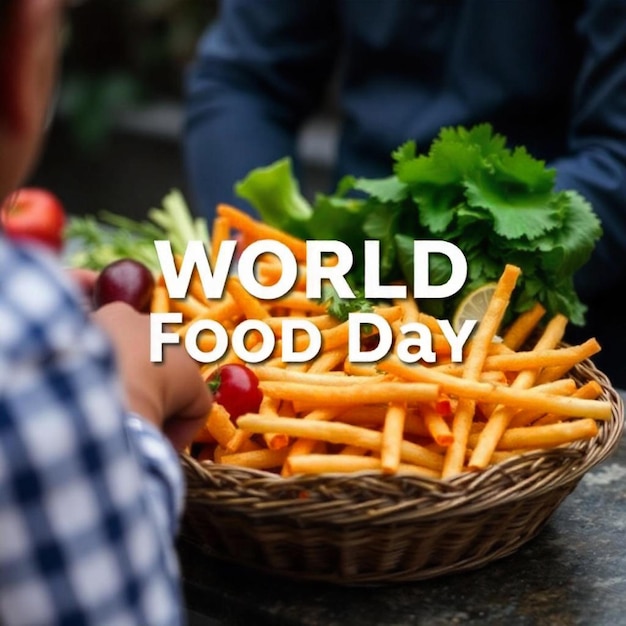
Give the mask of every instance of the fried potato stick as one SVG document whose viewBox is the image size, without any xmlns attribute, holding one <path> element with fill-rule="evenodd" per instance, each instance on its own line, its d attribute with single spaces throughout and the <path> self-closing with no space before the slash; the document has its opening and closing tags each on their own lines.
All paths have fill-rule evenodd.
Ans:
<svg viewBox="0 0 626 626">
<path fill-rule="evenodd" d="M 476 470 L 484 468 L 489 464 L 491 456 L 515 412 L 515 407 L 499 404 L 492 412 L 485 427 L 479 437 L 469 461 L 468 466 L 469 470 Z M 542 354 L 554 347 L 560 342 L 564 334 L 568 320 L 563 314 L 557 314 L 550 321 L 533 349 L 532 353 Z M 520 371 L 510 387 L 517 389 L 529 389 L 534 383 L 537 377 L 538 370 L 534 368 Z"/>
<path fill-rule="evenodd" d="M 246 290 L 237 277 L 230 276 L 226 284 L 226 290 L 238 304 L 244 315 L 248 319 L 263 320 L 269 316 L 267 309 L 260 301 Z"/>
<path fill-rule="evenodd" d="M 315 359 L 310 362 L 307 372 L 310 375 L 319 373 L 328 372 L 336 369 L 338 365 L 342 363 L 346 358 L 347 352 L 347 348 L 343 346 L 330 350 L 325 350 Z"/>
<path fill-rule="evenodd" d="M 571 378 L 563 378 L 552 382 L 534 386 L 535 391 L 544 390 L 548 393 L 559 395 L 568 396 L 574 395 L 577 389 L 577 384 L 575 380 Z M 536 409 L 517 410 L 509 424 L 510 427 L 520 427 L 528 425 L 545 415 L 546 411 L 542 408 Z"/>
<path fill-rule="evenodd" d="M 321 454 L 310 454 L 305 456 L 289 457 L 285 462 L 288 467 L 289 475 L 302 474 L 345 473 L 372 470 L 382 471 L 381 459 L 359 455 L 341 454 L 337 455 Z M 403 463 L 398 465 L 398 472 L 412 473 L 433 478 L 439 478 L 439 472 L 429 468 Z"/>
<path fill-rule="evenodd" d="M 255 469 L 271 469 L 281 467 L 284 463 L 288 453 L 288 448 L 284 447 L 279 449 L 262 448 L 258 450 L 234 453 L 229 453 L 223 452 L 219 460 L 221 464 L 236 466 Z"/>
<path fill-rule="evenodd" d="M 546 313 L 545 307 L 537 301 L 531 308 L 517 316 L 513 322 L 508 326 L 503 335 L 502 339 L 502 343 L 513 350 L 518 351 L 528 339 Z"/>
<path fill-rule="evenodd" d="M 502 385 L 480 382 L 446 375 L 424 366 L 408 366 L 400 361 L 393 355 L 378 364 L 380 369 L 404 379 L 419 382 L 432 382 L 440 385 L 441 392 L 460 396 L 465 396 L 476 400 L 506 404 L 523 409 L 539 409 L 569 416 L 588 417 L 602 420 L 611 418 L 611 405 L 608 401 L 558 396 L 533 388 L 526 390 L 515 389 Z"/>
<path fill-rule="evenodd" d="M 280 398 L 273 398 L 265 395 L 262 399 L 259 409 L 259 414 L 270 417 L 278 417 L 278 412 L 281 402 Z M 268 448 L 274 450 L 282 449 L 287 447 L 289 443 L 289 437 L 282 433 L 268 433 L 263 433 L 263 438 Z"/>
<path fill-rule="evenodd" d="M 276 284 L 281 277 L 283 272 L 282 264 L 277 259 L 272 261 L 261 261 L 257 263 L 257 268 L 259 281 L 263 284 L 270 285 Z M 297 291 L 304 291 L 306 287 L 306 267 L 299 263 L 297 270 L 297 277 L 293 289 Z"/>
<path fill-rule="evenodd" d="M 158 284 L 154 286 L 150 309 L 151 313 L 166 313 L 170 311 L 170 301 L 168 292 L 166 287 Z"/>
<path fill-rule="evenodd" d="M 572 393 L 572 397 L 594 399 L 598 398 L 602 392 L 602 387 L 596 380 L 590 380 Z M 548 413 L 533 422 L 533 425 L 543 425 L 555 423 L 563 419 L 563 416 L 552 413 Z"/>
<path fill-rule="evenodd" d="M 471 347 L 465 361 L 465 366 L 462 379 L 473 381 L 478 380 L 488 353 L 489 346 L 498 331 L 512 294 L 521 271 L 519 267 L 507 264 L 498 282 L 494 293 L 483 317 L 479 322 Z M 476 399 L 460 394 L 452 425 L 453 440 L 446 450 L 445 461 L 442 473 L 443 479 L 462 472 L 467 446 L 467 442 L 474 416 Z"/>
<path fill-rule="evenodd" d="M 341 371 L 333 372 L 313 372 L 312 374 L 310 369 L 304 372 L 294 370 L 290 368 L 283 368 L 275 366 L 260 365 L 251 367 L 260 381 L 280 381 L 297 383 L 309 385 L 328 385 L 333 386 L 356 385 L 369 384 L 373 381 L 380 382 L 388 380 L 388 376 L 384 374 L 379 374 L 373 377 L 356 377 L 345 374 Z"/>
<path fill-rule="evenodd" d="M 437 444 L 446 447 L 452 444 L 454 436 L 448 424 L 441 414 L 432 406 L 428 404 L 424 404 L 420 408 L 423 417 L 424 423 L 429 433 Z"/>
<path fill-rule="evenodd" d="M 260 387 L 264 394 L 284 399 L 306 403 L 317 403 L 319 407 L 336 406 L 349 406 L 354 404 L 357 397 L 360 404 L 368 404 L 386 402 L 404 402 L 411 403 L 436 400 L 439 394 L 438 384 L 383 381 L 373 385 L 369 385 L 356 383 L 351 385 L 319 385 L 293 382 L 273 381 L 260 381 Z"/>
<path fill-rule="evenodd" d="M 596 421 L 590 418 L 584 418 L 578 420 L 538 426 L 531 426 L 507 429 L 498 442 L 498 450 L 504 450 L 534 448 L 543 449 L 594 437 L 598 432 L 598 426 Z M 470 446 L 476 443 L 479 435 L 471 434 L 469 440 Z"/>
<path fill-rule="evenodd" d="M 515 371 L 556 366 L 565 367 L 567 371 L 577 364 L 599 352 L 601 348 L 596 338 L 591 338 L 580 344 L 572 346 L 540 350 L 532 350 L 507 354 L 491 355 L 485 358 L 484 371 L 498 370 L 511 372 Z"/>
<path fill-rule="evenodd" d="M 230 418 L 228 411 L 221 405 L 216 402 L 214 402 L 209 413 L 208 418 L 205 425 L 207 430 L 220 445 L 225 448 L 235 433 L 235 427 Z"/>
<path fill-rule="evenodd" d="M 271 432 L 283 432 L 291 436 L 320 440 L 340 444 L 354 445 L 372 450 L 380 451 L 382 446 L 382 433 L 338 422 L 324 422 L 283 417 L 275 418 L 266 418 L 258 414 L 248 413 L 238 418 L 238 426 L 244 430 L 249 430 L 256 433 Z M 407 462 L 437 470 L 443 466 L 443 457 L 417 444 L 404 440 L 401 445 L 401 459 Z"/>
<path fill-rule="evenodd" d="M 402 441 L 404 438 L 404 424 L 406 416 L 406 403 L 390 403 L 387 410 L 383 427 L 381 451 L 381 467 L 383 472 L 392 474 L 397 471 L 400 464 L 400 450 Z"/>
</svg>

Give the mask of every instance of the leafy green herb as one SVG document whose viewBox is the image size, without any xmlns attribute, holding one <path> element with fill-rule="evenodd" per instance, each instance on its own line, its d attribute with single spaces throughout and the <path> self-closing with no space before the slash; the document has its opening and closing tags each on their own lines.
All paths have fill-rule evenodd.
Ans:
<svg viewBox="0 0 626 626">
<path fill-rule="evenodd" d="M 311 218 L 314 210 L 301 193 L 299 184 L 293 175 L 290 158 L 283 158 L 266 167 L 261 167 L 254 170 L 250 177 L 236 183 L 235 192 L 240 196 L 262 211 L 265 221 L 293 234 L 303 235 L 305 231 L 301 231 L 299 226 Z"/>
<path fill-rule="evenodd" d="M 183 255 L 188 241 L 193 240 L 209 241 L 209 234 L 206 222 L 203 218 L 194 218 L 180 191 L 173 190 L 162 200 L 162 207 L 149 209 L 147 220 L 136 220 L 110 212 L 104 211 L 95 216 L 72 216 L 66 228 L 65 237 L 69 244 L 70 252 L 68 261 L 71 266 L 100 270 L 113 261 L 122 258 L 130 258 L 140 261 L 155 272 L 161 271 L 154 244 L 155 240 L 170 240 L 174 252 Z"/>
<path fill-rule="evenodd" d="M 575 190 L 555 190 L 556 171 L 530 155 L 524 147 L 508 148 L 506 138 L 493 132 L 491 124 L 481 124 L 471 128 L 447 127 L 442 129 L 425 154 L 418 154 L 415 142 L 410 140 L 393 151 L 390 175 L 379 179 L 345 177 L 334 194 L 317 196 L 312 204 L 302 209 L 303 201 L 287 160 L 282 160 L 278 177 L 272 167 L 253 171 L 235 189 L 253 203 L 264 220 L 298 236 L 316 239 L 338 239 L 348 243 L 356 256 L 352 276 L 357 287 L 363 280 L 363 240 L 378 239 L 381 243 L 381 281 L 403 280 L 413 286 L 413 240 L 440 239 L 455 243 L 463 252 L 468 262 L 468 279 L 461 292 L 445 300 L 420 299 L 420 309 L 439 317 L 451 319 L 458 302 L 470 291 L 498 279 L 506 262 L 518 265 L 523 270 L 507 313 L 511 316 L 530 307 L 534 301 L 540 301 L 551 315 L 562 313 L 578 326 L 584 323 L 586 308 L 576 294 L 573 282 L 574 273 L 586 263 L 602 233 L 600 222 L 589 203 Z M 429 270 L 432 285 L 446 281 L 451 271 L 447 258 L 431 255 Z M 263 195 L 254 191 L 262 185 Z"/>
<path fill-rule="evenodd" d="M 327 312 L 342 322 L 346 321 L 350 313 L 366 313 L 373 312 L 373 306 L 371 302 L 364 298 L 363 294 L 359 290 L 355 290 L 355 299 L 342 299 L 330 285 L 323 286 L 323 296 L 322 301 L 326 303 L 327 307 Z"/>
</svg>

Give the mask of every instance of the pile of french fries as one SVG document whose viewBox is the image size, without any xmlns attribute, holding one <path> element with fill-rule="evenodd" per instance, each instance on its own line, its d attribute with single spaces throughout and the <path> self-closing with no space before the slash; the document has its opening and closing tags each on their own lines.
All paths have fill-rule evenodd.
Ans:
<svg viewBox="0 0 626 626">
<path fill-rule="evenodd" d="M 175 330 L 183 337 L 193 323 L 206 318 L 218 321 L 230 332 L 244 319 L 261 319 L 271 327 L 277 338 L 274 355 L 260 364 L 246 363 L 258 376 L 264 397 L 257 413 L 244 414 L 234 423 L 225 409 L 215 402 L 190 451 L 200 460 L 271 471 L 285 476 L 370 470 L 388 474 L 408 472 L 444 480 L 466 471 L 478 471 L 520 453 L 556 447 L 596 436 L 601 421 L 611 419 L 611 404 L 601 398 L 602 388 L 594 379 L 581 386 L 568 373 L 577 364 L 601 350 L 595 338 L 571 347 L 561 344 L 568 321 L 562 314 L 544 322 L 545 309 L 538 303 L 505 328 L 500 327 L 520 272 L 518 267 L 506 265 L 486 313 L 466 345 L 462 363 L 450 361 L 450 347 L 435 318 L 421 312 L 412 297 L 380 306 L 374 311 L 385 318 L 396 332 L 404 323 L 418 321 L 431 329 L 437 360 L 431 364 L 407 364 L 392 354 L 373 364 L 358 364 L 348 361 L 348 326 L 327 313 L 324 304 L 306 298 L 301 280 L 287 296 L 271 301 L 260 301 L 248 293 L 234 275 L 228 277 L 225 296 L 219 301 L 207 301 L 198 277 L 193 277 L 186 299 L 170 299 L 162 281 L 158 282 L 152 305 L 152 312 L 183 312 L 183 323 Z M 209 258 L 213 261 L 222 241 L 239 236 L 244 246 L 258 239 L 274 239 L 288 246 L 300 265 L 300 276 L 305 277 L 305 242 L 252 218 L 231 205 L 220 205 L 212 228 Z M 301 364 L 285 364 L 280 357 L 282 319 L 303 316 L 320 328 L 323 348 L 315 359 Z M 278 261 L 270 256 L 258 262 L 259 280 L 273 285 L 282 270 Z M 221 364 L 242 361 L 231 350 L 218 363 L 198 364 L 206 378 Z M 198 347 L 210 350 L 216 339 L 209 332 L 198 336 Z M 251 351 L 258 339 L 253 331 L 245 339 Z M 532 337 L 536 338 L 530 349 L 525 349 Z"/>
</svg>

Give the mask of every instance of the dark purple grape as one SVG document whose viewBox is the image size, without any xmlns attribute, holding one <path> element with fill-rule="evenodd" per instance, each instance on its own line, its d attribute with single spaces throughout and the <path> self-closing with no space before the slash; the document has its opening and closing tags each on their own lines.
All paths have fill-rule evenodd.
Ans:
<svg viewBox="0 0 626 626">
<path fill-rule="evenodd" d="M 127 303 L 141 313 L 149 311 L 155 282 L 152 272 L 144 264 L 129 258 L 124 258 L 112 262 L 101 271 L 95 283 L 93 293 L 93 304 L 96 309 L 110 302 L 121 301 Z"/>
</svg>

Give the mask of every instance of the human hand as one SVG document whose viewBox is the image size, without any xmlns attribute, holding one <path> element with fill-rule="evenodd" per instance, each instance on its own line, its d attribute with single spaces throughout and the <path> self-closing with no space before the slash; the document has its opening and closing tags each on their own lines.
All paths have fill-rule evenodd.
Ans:
<svg viewBox="0 0 626 626">
<path fill-rule="evenodd" d="M 79 268 L 68 268 L 67 271 L 73 283 L 77 286 L 82 299 L 83 305 L 87 311 L 93 309 L 93 291 L 98 276 L 98 272 L 94 270 Z"/>
<path fill-rule="evenodd" d="M 129 305 L 115 301 L 100 308 L 92 314 L 92 318 L 110 337 L 115 348 L 119 370 L 126 394 L 128 408 L 139 414 L 162 430 L 177 450 L 182 450 L 189 444 L 210 410 L 212 398 L 196 364 L 181 345 L 167 346 L 162 363 L 150 363 L 150 339 L 149 316 L 137 312 Z"/>
</svg>

